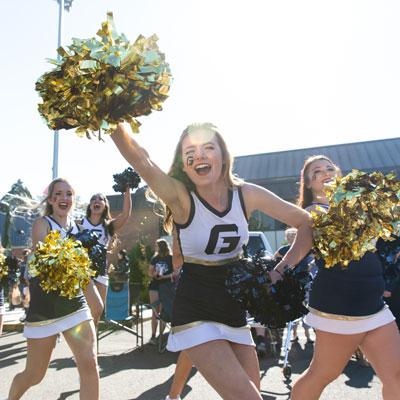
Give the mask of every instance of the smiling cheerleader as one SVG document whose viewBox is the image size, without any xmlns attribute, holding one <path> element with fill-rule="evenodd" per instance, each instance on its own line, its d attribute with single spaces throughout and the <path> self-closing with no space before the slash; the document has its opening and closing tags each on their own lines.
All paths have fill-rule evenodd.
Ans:
<svg viewBox="0 0 400 400">
<path fill-rule="evenodd" d="M 171 233 L 175 227 L 184 261 L 174 300 L 171 332 L 168 341 L 168 350 L 173 351 L 185 350 L 187 355 L 206 379 L 223 399 L 260 400 L 260 374 L 257 357 L 245 313 L 240 304 L 228 292 L 225 287 L 227 271 L 234 261 L 242 257 L 243 247 L 248 241 L 248 219 L 253 210 L 257 209 L 298 229 L 298 234 L 292 247 L 270 275 L 275 282 L 282 275 L 285 266 L 293 267 L 301 260 L 311 247 L 312 238 L 309 213 L 281 199 L 262 187 L 244 182 L 232 174 L 233 159 L 229 153 L 225 141 L 212 123 L 191 124 L 184 131 L 177 146 L 170 171 L 167 175 L 150 159 L 148 154 L 127 132 L 121 123 L 111 136 L 121 153 L 166 206 L 164 228 Z"/>
<path fill-rule="evenodd" d="M 127 221 L 131 214 L 131 198 L 130 189 L 128 186 L 124 193 L 123 211 L 117 217 L 113 218 L 111 216 L 109 203 L 107 197 L 100 193 L 94 194 L 91 198 L 86 211 L 86 215 L 82 221 L 78 221 L 84 228 L 96 232 L 99 236 L 99 243 L 105 246 L 111 252 L 114 248 L 117 240 L 116 233 Z M 94 279 L 94 284 L 88 286 L 85 292 L 85 296 L 90 308 L 96 328 L 105 306 L 108 284 L 107 259 L 105 264 L 101 266 L 98 274 Z"/>
<path fill-rule="evenodd" d="M 74 297 L 61 296 L 59 291 L 53 291 L 47 292 L 42 289 L 38 278 L 30 278 L 30 305 L 28 310 L 23 334 L 27 339 L 27 355 L 25 369 L 14 377 L 10 390 L 8 400 L 19 399 L 32 386 L 41 382 L 48 368 L 58 334 L 62 332 L 74 356 L 80 376 L 80 399 L 99 399 L 99 376 L 97 364 L 96 337 L 91 314 L 82 291 Z M 49 185 L 47 198 L 41 203 L 45 205 L 44 215 L 35 220 L 32 227 L 32 245 L 34 250 L 40 242 L 44 243 L 49 231 L 58 231 L 60 236 L 64 238 L 79 231 L 79 227 L 70 217 L 75 199 L 75 192 L 66 179 L 58 178 Z"/>
<path fill-rule="evenodd" d="M 350 262 L 346 268 L 340 263 L 328 268 L 326 260 L 316 257 L 318 272 L 311 285 L 309 301 L 309 313 L 305 318 L 306 323 L 316 329 L 316 337 L 313 358 L 309 367 L 294 384 L 291 397 L 292 400 L 317 400 L 326 386 L 340 375 L 358 346 L 366 356 L 383 384 L 382 390 L 383 400 L 394 400 L 399 398 L 400 388 L 400 337 L 392 314 L 384 302 L 383 297 L 385 286 L 382 266 L 376 253 L 367 252 L 361 258 Z M 326 212 L 330 209 L 329 200 L 325 191 L 326 185 L 331 185 L 340 170 L 328 157 L 320 155 L 307 158 L 301 173 L 299 205 L 309 211 L 320 213 Z"/>
</svg>

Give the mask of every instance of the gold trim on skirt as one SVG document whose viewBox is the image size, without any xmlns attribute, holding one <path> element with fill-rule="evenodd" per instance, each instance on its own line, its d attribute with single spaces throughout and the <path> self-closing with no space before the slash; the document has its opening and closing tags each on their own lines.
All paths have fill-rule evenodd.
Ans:
<svg viewBox="0 0 400 400">
<path fill-rule="evenodd" d="M 209 324 L 222 325 L 232 329 L 250 329 L 250 325 L 246 325 L 241 327 L 232 327 L 228 325 L 219 322 L 211 321 L 196 321 L 182 325 L 171 327 L 170 332 L 172 334 L 173 334 L 184 331 L 191 328 L 196 327 L 203 324 Z"/>
<path fill-rule="evenodd" d="M 195 258 L 189 257 L 184 256 L 184 262 L 189 263 L 197 264 L 201 264 L 207 266 L 220 266 L 236 261 L 240 260 L 244 256 L 241 254 L 232 258 L 221 260 L 213 260 L 215 261 L 207 260 L 203 260 Z"/>
<path fill-rule="evenodd" d="M 26 325 L 29 327 L 34 327 L 43 326 L 58 322 L 62 320 L 72 316 L 83 311 L 87 311 L 90 309 L 87 307 L 80 309 L 72 313 L 58 318 L 41 321 L 31 322 L 25 322 L 25 326 Z"/>
<path fill-rule="evenodd" d="M 324 312 L 322 312 L 313 308 L 309 306 L 307 307 L 310 312 L 311 313 L 318 316 L 330 319 L 333 319 L 347 321 L 353 321 L 367 319 L 372 317 L 380 313 L 389 307 L 386 304 L 383 308 L 376 313 L 370 315 L 364 316 L 348 316 L 344 315 L 332 314 Z"/>
</svg>

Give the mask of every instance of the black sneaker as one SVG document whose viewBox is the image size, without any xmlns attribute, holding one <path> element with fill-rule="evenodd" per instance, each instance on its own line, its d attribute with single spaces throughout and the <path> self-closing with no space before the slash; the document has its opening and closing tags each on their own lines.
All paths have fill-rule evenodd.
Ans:
<svg viewBox="0 0 400 400">
<path fill-rule="evenodd" d="M 156 345 L 157 344 L 157 340 L 155 336 L 152 336 L 148 343 L 152 345 Z"/>
</svg>

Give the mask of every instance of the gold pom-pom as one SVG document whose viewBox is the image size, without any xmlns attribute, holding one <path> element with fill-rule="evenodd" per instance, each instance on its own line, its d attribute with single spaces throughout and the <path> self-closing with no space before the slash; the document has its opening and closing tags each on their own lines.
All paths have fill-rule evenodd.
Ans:
<svg viewBox="0 0 400 400">
<path fill-rule="evenodd" d="M 0 252 L 0 281 L 6 276 L 8 275 L 8 267 L 9 266 L 5 265 L 5 261 L 6 257 Z"/>
<path fill-rule="evenodd" d="M 81 290 L 85 290 L 90 281 L 90 279 L 94 274 L 91 268 L 92 262 L 89 257 L 87 250 L 83 247 L 79 241 L 75 241 L 71 238 L 61 238 L 59 231 L 49 231 L 44 243 L 39 242 L 33 256 L 29 262 L 29 274 L 33 277 L 37 277 L 43 290 L 47 292 L 59 290 L 61 296 L 65 296 L 71 299 L 79 294 Z"/>
<path fill-rule="evenodd" d="M 125 35 L 116 33 L 112 13 L 108 13 L 106 22 L 102 22 L 102 27 L 97 33 L 100 39 L 73 39 L 73 44 L 68 47 L 69 52 L 62 47 L 57 50 L 63 59 L 59 60 L 48 60 L 57 67 L 40 77 L 36 84 L 36 88 L 43 100 L 43 104 L 39 104 L 39 112 L 51 130 L 76 128 L 77 135 L 90 137 L 90 131 L 95 135 L 103 130 L 107 133 L 112 133 L 119 122 L 129 122 L 133 131 L 137 134 L 140 123 L 134 118 L 149 114 L 154 110 L 162 110 L 161 103 L 166 100 L 168 91 L 172 80 L 168 64 L 164 61 L 164 54 L 160 53 L 156 43 L 158 39 L 156 35 L 146 38 L 140 35 L 134 43 L 130 43 Z"/>
<path fill-rule="evenodd" d="M 312 213 L 314 233 L 313 250 L 318 258 L 324 258 L 327 269 L 340 262 L 343 267 L 347 267 L 350 261 L 360 259 L 368 250 L 373 252 L 376 250 L 374 241 L 381 237 L 389 240 L 392 233 L 396 232 L 396 228 L 400 223 L 400 185 L 393 172 L 386 175 L 374 172 L 370 174 L 354 170 L 343 178 L 337 177 L 332 185 L 326 189 L 329 200 L 330 208 L 327 213 Z"/>
</svg>

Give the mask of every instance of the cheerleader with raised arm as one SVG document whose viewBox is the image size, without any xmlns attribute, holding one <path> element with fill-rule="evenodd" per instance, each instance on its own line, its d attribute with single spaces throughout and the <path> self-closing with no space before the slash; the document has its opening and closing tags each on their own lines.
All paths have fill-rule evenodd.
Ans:
<svg viewBox="0 0 400 400">
<path fill-rule="evenodd" d="M 131 214 L 131 196 L 130 189 L 128 186 L 124 194 L 123 208 L 121 213 L 114 218 L 111 217 L 110 206 L 107 197 L 100 193 L 94 194 L 91 198 L 86 211 L 86 216 L 79 222 L 83 227 L 99 234 L 99 243 L 103 245 L 110 251 L 114 250 L 116 239 L 116 232 L 124 226 Z M 109 283 L 107 261 L 101 268 L 100 274 L 93 278 L 95 284 L 89 285 L 85 292 L 85 296 L 91 311 L 96 328 L 105 306 L 108 284 Z"/>
<path fill-rule="evenodd" d="M 99 399 L 99 375 L 97 363 L 95 330 L 90 311 L 84 296 L 82 292 L 71 299 L 66 296 L 61 296 L 58 291 L 45 292 L 41 287 L 39 279 L 34 277 L 30 281 L 30 305 L 28 310 L 23 334 L 27 339 L 27 355 L 25 369 L 14 377 L 10 390 L 8 400 L 18 400 L 31 386 L 39 384 L 45 375 L 48 367 L 58 334 L 62 333 L 74 356 L 80 377 L 80 399 Z M 44 201 L 45 209 L 43 216 L 36 219 L 32 227 L 32 245 L 34 250 L 39 242 L 44 242 L 49 231 L 59 231 L 62 238 L 80 231 L 74 220 L 70 216 L 75 200 L 75 192 L 66 179 L 58 178 L 49 185 L 47 197 Z"/>
<path fill-rule="evenodd" d="M 273 281 L 279 279 L 285 266 L 294 267 L 310 249 L 312 238 L 309 213 L 281 199 L 262 187 L 244 182 L 232 174 L 233 160 L 222 137 L 211 123 L 189 125 L 184 131 L 177 146 L 170 171 L 167 175 L 151 160 L 147 152 L 128 134 L 123 125 L 119 125 L 111 136 L 121 153 L 147 183 L 153 191 L 166 205 L 166 218 L 164 226 L 170 233 L 175 226 L 184 261 L 176 292 L 173 309 L 172 328 L 168 341 L 168 350 L 173 351 L 184 351 L 205 378 L 224 399 L 260 400 L 260 375 L 257 356 L 244 310 L 225 288 L 226 273 L 231 263 L 242 257 L 243 246 L 248 240 L 248 219 L 253 210 L 257 209 L 298 229 L 298 234 L 294 244 L 282 261 L 271 274 Z"/>
<path fill-rule="evenodd" d="M 392 314 L 382 298 L 385 289 L 381 263 L 375 253 L 367 252 L 360 260 L 350 262 L 346 269 L 342 269 L 342 265 L 338 264 L 328 269 L 323 259 L 316 259 L 318 272 L 311 285 L 309 300 L 309 312 L 305 318 L 305 322 L 316 330 L 316 336 L 313 358 L 309 367 L 294 384 L 291 397 L 292 400 L 317 400 L 326 386 L 340 375 L 354 352 L 359 346 L 366 356 L 383 384 L 382 390 L 383 400 L 394 400 L 399 398 L 400 388 L 400 337 Z M 338 168 L 328 157 L 321 155 L 307 158 L 301 173 L 299 205 L 309 211 L 322 212 L 329 209 L 329 201 L 324 190 L 325 185 L 329 184 L 337 174 Z"/>
</svg>

